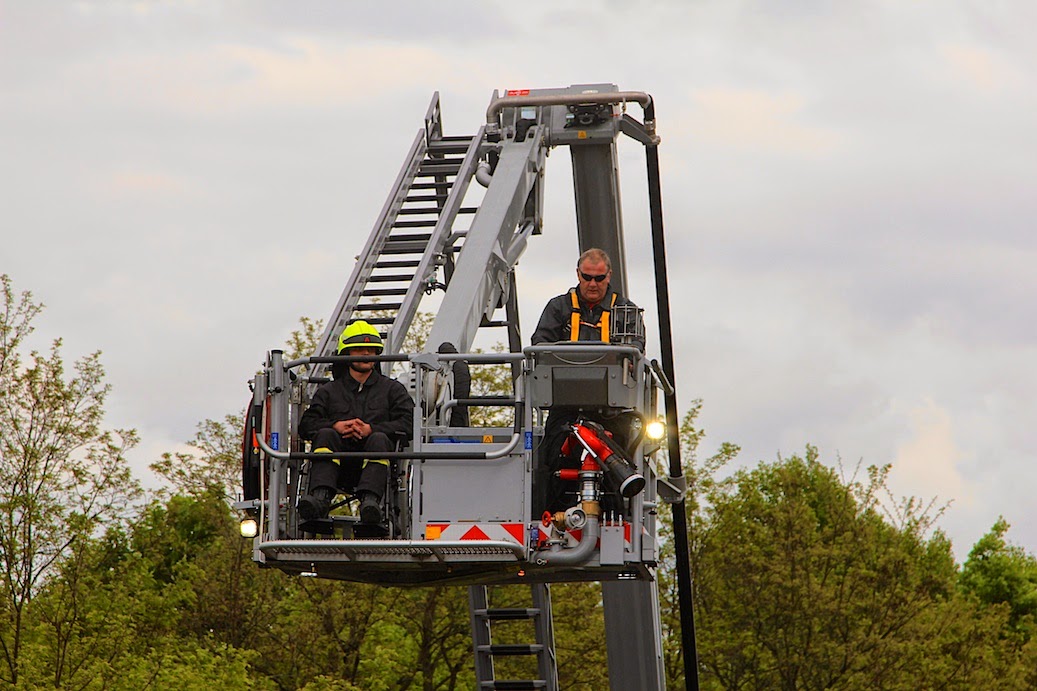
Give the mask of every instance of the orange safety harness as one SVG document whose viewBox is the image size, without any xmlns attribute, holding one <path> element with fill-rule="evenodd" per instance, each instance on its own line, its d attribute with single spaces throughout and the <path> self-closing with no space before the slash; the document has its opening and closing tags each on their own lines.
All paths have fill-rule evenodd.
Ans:
<svg viewBox="0 0 1037 691">
<path fill-rule="evenodd" d="M 617 293 L 613 292 L 611 300 L 607 306 L 603 305 L 603 309 L 600 321 L 596 324 L 581 321 L 581 312 L 577 290 L 574 288 L 570 290 L 570 295 L 572 304 L 571 325 L 571 333 L 570 340 L 574 342 L 580 340 L 579 336 L 581 323 L 582 324 L 599 330 L 599 335 L 603 335 L 599 340 L 607 343 L 608 341 L 610 312 L 615 303 L 617 298 Z"/>
</svg>

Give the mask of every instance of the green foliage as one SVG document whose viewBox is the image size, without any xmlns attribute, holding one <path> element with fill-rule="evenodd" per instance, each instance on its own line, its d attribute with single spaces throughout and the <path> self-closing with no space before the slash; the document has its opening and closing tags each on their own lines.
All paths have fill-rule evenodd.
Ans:
<svg viewBox="0 0 1037 691">
<path fill-rule="evenodd" d="M 512 395 L 514 391 L 511 366 L 506 364 L 472 364 L 471 369 L 471 393 L 473 397 L 497 395 Z M 469 408 L 471 425 L 477 427 L 511 427 L 514 423 L 514 409 L 510 407 L 486 406 L 478 406 Z M 508 352 L 503 344 L 498 343 L 492 348 L 494 353 Z M 476 349 L 476 353 L 481 353 L 483 349 Z"/>
<path fill-rule="evenodd" d="M 1033 637 L 1037 624 L 1037 560 L 1022 549 L 1007 542 L 1005 535 L 1011 525 L 1000 516 L 989 532 L 980 539 L 972 549 L 963 567 L 960 577 L 960 585 L 968 593 L 987 605 L 1005 604 L 1009 607 L 1010 615 L 1009 623 L 1013 630 L 1028 640 Z"/>
<path fill-rule="evenodd" d="M 165 480 L 173 491 L 185 494 L 193 494 L 214 491 L 221 492 L 228 501 L 234 500 L 240 492 L 241 482 L 241 451 L 244 411 L 227 415 L 221 420 L 207 419 L 198 424 L 195 436 L 187 443 L 195 450 L 163 453 L 160 461 L 150 464 L 150 469 Z"/>
<path fill-rule="evenodd" d="M 688 517 L 695 596 L 695 619 L 702 688 L 846 688 L 1031 688 L 1036 646 L 1023 640 L 1004 637 L 1009 615 L 1005 606 L 987 606 L 962 594 L 948 539 L 934 527 L 940 511 L 914 498 L 893 502 L 886 483 L 889 468 L 869 468 L 865 479 L 847 481 L 820 461 L 816 449 L 807 446 L 806 453 L 721 476 L 737 449 L 723 444 L 717 454 L 702 461 L 696 453 L 705 433 L 694 425 L 700 406 L 697 401 L 682 423 L 681 438 L 690 491 L 684 507 Z M 667 676 L 671 687 L 683 685 L 682 662 L 678 654 L 676 590 L 669 567 L 660 573 Z M 663 549 L 664 565 L 673 564 L 672 543 Z"/>
<path fill-rule="evenodd" d="M 0 277 L 3 304 L 0 308 L 0 429 L 5 430 L 0 440 L 0 589 L 0 680 L 12 685 L 18 685 L 24 644 L 29 625 L 27 608 L 63 560 L 74 559 L 77 540 L 86 539 L 103 525 L 116 525 L 141 491 L 131 475 L 124 453 L 138 442 L 133 430 L 103 430 L 104 403 L 109 392 L 98 352 L 76 361 L 68 374 L 61 353 L 61 339 L 54 341 L 47 356 L 33 350 L 24 358 L 24 340 L 32 331 L 32 321 L 43 309 L 27 291 L 17 297 L 6 274 Z M 75 621 L 76 611 L 62 613 L 62 624 Z"/>
<path fill-rule="evenodd" d="M 301 317 L 300 322 L 301 328 L 292 331 L 284 352 L 286 358 L 290 360 L 309 356 L 314 352 L 324 331 L 324 320 Z"/>
<path fill-rule="evenodd" d="M 0 317 L 0 427 L 15 430 L 0 441 L 0 678 L 8 688 L 144 689 L 181 688 L 301 689 L 321 691 L 388 689 L 452 690 L 473 688 L 474 678 L 466 595 L 463 587 L 396 588 L 294 577 L 253 564 L 250 542 L 241 539 L 226 498 L 237 490 L 239 417 L 201 423 L 188 453 L 167 455 L 153 467 L 171 486 L 144 507 L 132 503 L 139 491 L 127 472 L 123 453 L 135 442 L 134 433 L 101 429 L 106 388 L 97 354 L 83 358 L 66 374 L 57 341 L 48 356 L 22 350 L 40 308 L 27 293 L 17 298 L 3 276 L 4 310 Z M 739 448 L 726 443 L 706 459 L 698 454 L 705 432 L 695 425 L 702 403 L 695 400 L 679 431 L 690 492 L 683 506 L 689 528 L 702 688 L 802 689 L 1037 688 L 1037 560 L 1006 540 L 1008 524 L 1001 518 L 977 544 L 959 572 L 945 536 L 935 527 L 940 511 L 915 499 L 889 501 L 888 468 L 869 468 L 863 478 L 844 479 L 808 447 L 803 454 L 727 474 Z M 594 582 L 552 585 L 555 634 L 561 687 L 591 690 L 609 686 L 601 592 Z M 658 572 L 668 687 L 683 688 L 672 532 L 667 506 L 661 509 L 664 542 Z M 473 394 L 510 392 L 510 369 L 473 368 Z M 311 352 L 321 331 L 320 322 L 304 320 L 289 345 L 290 357 Z M 528 587 L 493 588 L 493 606 L 530 606 Z M 496 642 L 529 642 L 529 629 L 494 627 Z M 500 676 L 529 677 L 519 661 L 504 660 L 499 667 Z M 490 415 L 481 424 L 500 424 Z"/>
<path fill-rule="evenodd" d="M 829 687 L 857 674 L 881 687 L 902 676 L 904 669 L 884 675 L 881 660 L 893 654 L 904 656 L 925 640 L 913 634 L 910 624 L 925 610 L 947 595 L 953 586 L 954 566 L 948 543 L 939 536 L 927 541 L 918 532 L 900 532 L 889 526 L 860 496 L 874 488 L 843 486 L 833 471 L 818 462 L 815 449 L 808 448 L 806 455 L 736 474 L 734 492 L 711 497 L 712 532 L 700 546 L 698 588 L 704 645 L 719 653 L 709 668 L 725 686 L 737 686 L 749 679 L 779 688 Z"/>
</svg>

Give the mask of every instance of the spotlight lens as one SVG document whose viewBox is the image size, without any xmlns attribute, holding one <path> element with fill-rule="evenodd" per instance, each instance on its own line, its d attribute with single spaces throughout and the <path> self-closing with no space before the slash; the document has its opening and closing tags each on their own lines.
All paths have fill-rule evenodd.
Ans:
<svg viewBox="0 0 1037 691">
<path fill-rule="evenodd" d="M 654 420 L 649 422 L 646 428 L 646 434 L 650 439 L 658 441 L 664 438 L 666 434 L 666 426 L 661 420 Z"/>
<path fill-rule="evenodd" d="M 258 522 L 252 518 L 245 518 L 240 523 L 240 533 L 243 538 L 253 538 L 257 536 L 258 532 Z"/>
</svg>

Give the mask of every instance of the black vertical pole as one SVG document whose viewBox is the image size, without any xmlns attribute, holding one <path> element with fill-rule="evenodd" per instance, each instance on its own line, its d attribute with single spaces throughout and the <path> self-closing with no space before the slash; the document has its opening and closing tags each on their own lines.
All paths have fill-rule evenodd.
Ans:
<svg viewBox="0 0 1037 691">
<path fill-rule="evenodd" d="M 646 145 L 647 170 L 660 337 L 660 342 L 663 370 L 672 385 L 670 392 L 664 395 L 666 413 L 670 477 L 683 477 L 680 449 L 672 336 L 662 210 L 658 152 L 658 144 Z M 686 688 L 690 691 L 698 691 L 698 660 L 695 636 L 693 597 L 687 522 L 684 499 L 672 505 L 675 556 Z M 646 126 L 651 122 L 654 128 L 654 103 L 645 109 Z"/>
</svg>

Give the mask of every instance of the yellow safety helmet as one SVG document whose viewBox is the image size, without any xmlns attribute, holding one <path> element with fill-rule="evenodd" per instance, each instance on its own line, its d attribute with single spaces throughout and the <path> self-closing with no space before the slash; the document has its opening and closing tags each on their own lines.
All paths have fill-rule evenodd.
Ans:
<svg viewBox="0 0 1037 691">
<path fill-rule="evenodd" d="M 380 335 L 376 328 L 364 320 L 356 320 L 346 326 L 340 336 L 337 351 L 340 355 L 349 348 L 364 347 L 373 348 L 380 352 L 385 348 Z"/>
</svg>

